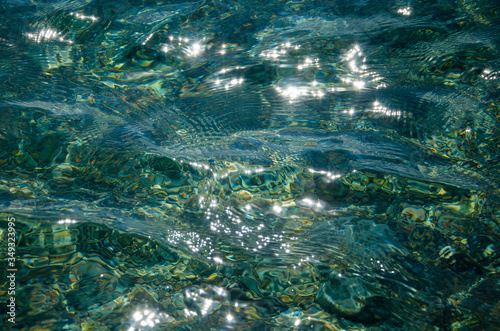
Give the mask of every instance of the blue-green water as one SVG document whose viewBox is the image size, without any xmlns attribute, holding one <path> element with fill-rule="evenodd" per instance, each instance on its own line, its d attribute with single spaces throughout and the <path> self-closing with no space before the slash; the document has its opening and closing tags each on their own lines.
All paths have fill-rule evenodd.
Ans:
<svg viewBox="0 0 500 331">
<path fill-rule="evenodd" d="M 0 4 L 0 231 L 1 239 L 0 306 L 2 330 L 497 330 L 500 323 L 500 202 L 499 198 L 500 4 L 494 1 L 278 1 L 45 1 L 3 0 Z M 8 315 L 10 298 L 15 298 L 15 319 Z M 7 276 L 16 268 L 14 286 Z M 15 233 L 15 246 L 9 244 L 10 233 Z"/>
</svg>

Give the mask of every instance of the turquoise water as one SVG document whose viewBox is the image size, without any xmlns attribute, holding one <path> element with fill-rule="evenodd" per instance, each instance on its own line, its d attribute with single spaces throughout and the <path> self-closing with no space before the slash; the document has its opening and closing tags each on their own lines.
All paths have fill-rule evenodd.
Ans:
<svg viewBox="0 0 500 331">
<path fill-rule="evenodd" d="M 500 324 L 500 228 L 499 169 L 500 5 L 493 1 L 130 1 L 39 1 L 5 0 L 0 3 L 0 223 L 1 246 L 0 301 L 1 330 L 496 330 Z M 8 302 L 15 298 L 15 324 L 10 319 Z M 9 280 L 10 259 L 15 258 L 15 283 Z M 8 242 L 15 232 L 15 250 Z"/>
</svg>

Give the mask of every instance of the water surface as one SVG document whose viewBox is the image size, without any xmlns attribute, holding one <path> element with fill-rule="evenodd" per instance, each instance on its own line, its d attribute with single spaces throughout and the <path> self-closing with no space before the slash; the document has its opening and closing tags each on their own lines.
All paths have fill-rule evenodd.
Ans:
<svg viewBox="0 0 500 331">
<path fill-rule="evenodd" d="M 500 5 L 493 1 L 132 1 L 39 1 L 5 0 L 0 5 L 0 227 L 2 261 L 7 261 L 7 219 L 16 217 L 17 256 L 16 325 L 2 318 L 1 329 L 43 330 L 494 330 L 500 323 L 500 260 L 499 139 Z M 8 284 L 5 270 L 0 281 L 0 312 L 5 316 Z"/>
</svg>

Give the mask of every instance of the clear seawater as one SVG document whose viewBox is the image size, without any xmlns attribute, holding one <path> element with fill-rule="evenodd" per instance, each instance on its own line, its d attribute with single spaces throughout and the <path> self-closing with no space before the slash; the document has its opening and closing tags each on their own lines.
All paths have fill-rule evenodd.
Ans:
<svg viewBox="0 0 500 331">
<path fill-rule="evenodd" d="M 500 133 L 500 3 L 492 0 L 303 0 L 151 1 L 83 0 L 1 0 L 0 5 L 0 289 L 0 330 L 498 330 L 500 323 Z M 16 219 L 16 324 L 8 321 L 8 219 Z"/>
</svg>

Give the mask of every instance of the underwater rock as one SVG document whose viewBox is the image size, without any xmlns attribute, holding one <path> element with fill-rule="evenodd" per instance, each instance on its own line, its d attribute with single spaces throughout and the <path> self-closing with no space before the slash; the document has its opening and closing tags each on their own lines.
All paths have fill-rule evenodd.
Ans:
<svg viewBox="0 0 500 331">
<path fill-rule="evenodd" d="M 388 300 L 379 296 L 367 289 L 360 279 L 354 277 L 346 276 L 336 271 L 330 274 L 329 281 L 322 284 L 315 298 L 322 308 L 331 313 L 337 313 L 346 318 L 354 322 L 358 322 L 370 324 L 389 318 L 390 310 L 388 306 L 384 307 L 380 304 L 388 305 Z"/>
<path fill-rule="evenodd" d="M 472 236 L 469 238 L 467 240 L 468 251 L 470 255 L 477 263 L 485 268 L 490 271 L 494 272 L 498 272 L 500 268 L 500 264 L 498 260 L 500 256 L 500 243 L 497 239 L 492 236 L 480 235 L 482 236 Z"/>
</svg>

